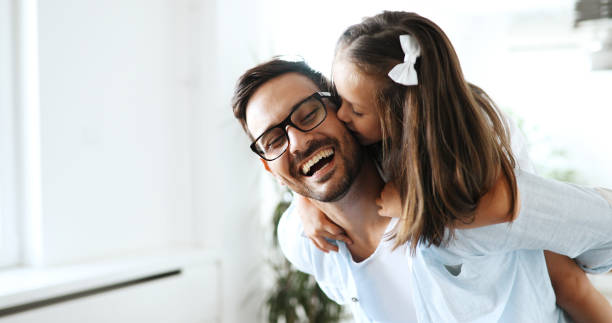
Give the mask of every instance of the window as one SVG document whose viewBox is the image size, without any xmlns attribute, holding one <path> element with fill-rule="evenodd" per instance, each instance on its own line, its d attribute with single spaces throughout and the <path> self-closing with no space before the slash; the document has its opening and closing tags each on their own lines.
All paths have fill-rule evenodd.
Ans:
<svg viewBox="0 0 612 323">
<path fill-rule="evenodd" d="M 16 116 L 14 93 L 14 69 L 15 45 L 12 2 L 8 0 L 0 0 L 0 66 L 3 66 L 0 70 L 0 267 L 15 265 L 19 259 L 17 215 L 17 173 Z"/>
</svg>

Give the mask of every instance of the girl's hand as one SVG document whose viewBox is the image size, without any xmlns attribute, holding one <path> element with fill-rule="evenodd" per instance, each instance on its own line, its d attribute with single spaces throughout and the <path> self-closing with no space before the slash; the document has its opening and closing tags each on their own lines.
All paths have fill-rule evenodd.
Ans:
<svg viewBox="0 0 612 323">
<path fill-rule="evenodd" d="M 393 183 L 389 181 L 385 186 L 381 192 L 380 197 L 376 199 L 376 203 L 379 207 L 378 213 L 380 216 L 393 217 L 401 217 L 402 208 L 401 203 L 401 199 L 398 191 Z"/>
<path fill-rule="evenodd" d="M 306 198 L 298 194 L 294 194 L 295 203 L 296 205 L 295 210 L 298 214 L 302 222 L 305 235 L 312 241 L 317 248 L 326 253 L 330 251 L 338 251 L 338 247 L 325 239 L 327 239 L 343 241 L 348 244 L 352 244 L 352 240 L 348 237 L 342 228 L 334 223 L 322 212 Z"/>
</svg>

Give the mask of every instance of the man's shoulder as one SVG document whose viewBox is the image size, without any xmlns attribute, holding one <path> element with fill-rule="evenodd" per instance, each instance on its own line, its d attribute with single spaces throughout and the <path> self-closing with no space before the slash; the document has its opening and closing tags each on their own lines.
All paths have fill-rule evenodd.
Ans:
<svg viewBox="0 0 612 323">
<path fill-rule="evenodd" d="M 285 256 L 300 270 L 310 274 L 317 275 L 323 278 L 322 273 L 331 271 L 335 272 L 346 265 L 346 261 L 343 251 L 324 253 L 316 247 L 304 233 L 302 224 L 298 215 L 295 211 L 293 206 L 290 206 L 282 216 L 278 226 L 278 241 Z M 343 242 L 333 241 L 334 244 L 340 244 Z"/>
<path fill-rule="evenodd" d="M 333 252 L 325 253 L 316 248 L 309 238 L 304 235 L 302 225 L 298 215 L 294 212 L 294 208 L 291 205 L 284 213 L 279 221 L 278 230 L 278 242 L 285 257 L 299 270 L 305 273 L 312 275 L 326 295 L 339 304 L 345 304 L 344 292 L 347 287 L 342 284 L 346 279 L 344 273 L 349 269 L 344 254 L 340 252 Z"/>
<path fill-rule="evenodd" d="M 284 255 L 300 270 L 313 275 L 313 269 L 320 266 L 326 266 L 335 267 L 341 264 L 336 258 L 342 257 L 339 253 L 335 252 L 324 253 L 316 247 L 304 233 L 302 224 L 298 215 L 295 211 L 294 205 L 290 205 L 281 217 L 278 226 L 278 241 Z M 339 243 L 335 241 L 333 243 Z"/>
</svg>

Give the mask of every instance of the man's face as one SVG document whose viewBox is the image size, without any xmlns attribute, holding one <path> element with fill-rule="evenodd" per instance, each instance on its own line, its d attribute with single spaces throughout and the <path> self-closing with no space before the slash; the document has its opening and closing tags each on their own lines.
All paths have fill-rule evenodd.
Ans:
<svg viewBox="0 0 612 323">
<path fill-rule="evenodd" d="M 284 154 L 275 160 L 267 162 L 272 174 L 294 191 L 304 196 L 324 202 L 338 201 L 347 192 L 356 176 L 360 170 L 363 158 L 361 148 L 343 124 L 336 116 L 336 108 L 329 100 L 325 101 L 327 109 L 327 117 L 319 126 L 308 132 L 303 132 L 291 126 L 285 128 L 289 138 L 289 145 Z M 246 111 L 246 119 L 249 131 L 256 138 L 268 129 L 282 122 L 289 114 L 296 104 L 314 93 L 320 90 L 311 80 L 304 76 L 296 73 L 287 73 L 271 80 L 261 86 L 253 95 L 248 103 Z"/>
</svg>

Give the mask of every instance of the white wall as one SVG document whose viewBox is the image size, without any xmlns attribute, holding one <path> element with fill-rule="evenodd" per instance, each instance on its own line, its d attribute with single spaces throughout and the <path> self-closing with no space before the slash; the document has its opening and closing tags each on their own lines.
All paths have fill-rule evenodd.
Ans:
<svg viewBox="0 0 612 323">
<path fill-rule="evenodd" d="M 64 264 L 177 245 L 197 245 L 216 250 L 222 255 L 221 300 L 223 322 L 256 322 L 261 312 L 262 293 L 258 274 L 264 263 L 261 253 L 263 237 L 257 194 L 259 173 L 256 159 L 249 153 L 248 142 L 230 109 L 230 100 L 236 79 L 245 69 L 264 59 L 255 55 L 257 23 L 252 13 L 259 10 L 256 5 L 239 1 L 191 0 L 146 0 L 81 1 L 38 1 L 38 50 L 40 101 L 41 204 L 40 231 L 35 231 L 33 248 L 41 252 L 31 254 L 26 262 L 41 265 Z"/>
<path fill-rule="evenodd" d="M 166 0 L 86 1 L 39 1 L 38 13 L 42 190 L 42 258 L 37 262 L 45 264 L 65 263 L 176 244 L 193 243 L 191 136 L 192 105 L 185 99 L 188 88 L 183 79 L 187 62 L 181 58 L 189 52 L 190 42 L 174 37 L 185 30 L 179 23 L 187 14 L 181 10 L 185 3 Z"/>
</svg>

